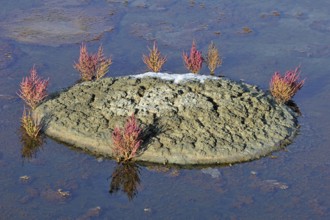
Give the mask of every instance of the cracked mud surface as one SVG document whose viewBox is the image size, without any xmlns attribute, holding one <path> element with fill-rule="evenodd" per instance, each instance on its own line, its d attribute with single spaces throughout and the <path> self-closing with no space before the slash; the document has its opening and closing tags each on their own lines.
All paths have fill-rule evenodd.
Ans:
<svg viewBox="0 0 330 220">
<path fill-rule="evenodd" d="M 293 139 L 298 129 L 297 116 L 288 106 L 276 104 L 272 97 L 255 86 L 231 81 L 223 78 L 215 79 L 208 79 L 203 83 L 194 80 L 186 81 L 176 84 L 172 81 L 148 77 L 143 78 L 124 77 L 120 78 L 107 78 L 94 82 L 87 82 L 76 85 L 66 91 L 54 96 L 42 104 L 35 110 L 35 114 L 45 121 L 45 134 L 69 144 L 99 155 L 112 156 L 112 142 L 111 137 L 112 129 L 117 125 L 123 125 L 127 117 L 134 112 L 145 129 L 143 148 L 136 160 L 160 163 L 191 164 L 235 163 L 259 158 L 281 148 Z"/>
</svg>

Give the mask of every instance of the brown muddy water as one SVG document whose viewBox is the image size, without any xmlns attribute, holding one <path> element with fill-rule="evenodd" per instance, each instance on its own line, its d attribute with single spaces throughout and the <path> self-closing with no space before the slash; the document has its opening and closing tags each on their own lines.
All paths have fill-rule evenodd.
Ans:
<svg viewBox="0 0 330 220">
<path fill-rule="evenodd" d="M 330 14 L 330 2 L 326 0 L 312 1 L 251 1 L 211 0 L 206 1 L 192 0 L 103 0 L 97 1 L 63 0 L 30 0 L 2 1 L 0 11 L 0 176 L 0 219 L 268 219 L 327 219 L 330 213 L 330 121 L 329 117 L 330 77 Z M 142 53 L 148 53 L 147 46 L 152 46 L 153 40 L 157 40 L 159 48 L 169 58 L 163 70 L 174 73 L 186 73 L 181 57 L 182 51 L 188 51 L 194 38 L 198 47 L 205 52 L 210 41 L 216 43 L 222 53 L 224 62 L 216 74 L 258 85 L 265 90 L 274 71 L 284 71 L 301 65 L 302 75 L 306 80 L 305 87 L 293 98 L 303 114 L 299 119 L 300 131 L 293 143 L 281 151 L 255 161 L 227 166 L 199 167 L 169 167 L 161 165 L 141 164 L 126 166 L 117 165 L 113 160 L 92 156 L 47 138 L 42 146 L 30 149 L 23 146 L 19 129 L 23 103 L 16 95 L 22 77 L 28 74 L 29 69 L 35 64 L 40 75 L 50 78 L 49 92 L 58 91 L 74 84 L 80 76 L 73 68 L 73 62 L 78 59 L 80 43 L 86 40 L 90 51 L 95 50 L 102 44 L 106 55 L 111 55 L 114 62 L 108 75 L 117 76 L 142 73 L 146 70 L 141 58 Z M 208 70 L 204 66 L 202 71 L 207 75 Z"/>
</svg>

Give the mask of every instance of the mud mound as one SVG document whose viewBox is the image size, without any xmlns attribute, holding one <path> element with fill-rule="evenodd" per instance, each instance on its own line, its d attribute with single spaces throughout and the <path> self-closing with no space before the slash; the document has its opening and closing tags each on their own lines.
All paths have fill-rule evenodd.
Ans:
<svg viewBox="0 0 330 220">
<path fill-rule="evenodd" d="M 36 109 L 35 114 L 42 118 L 46 122 L 45 130 L 46 134 L 69 144 L 89 151 L 93 153 L 112 157 L 112 142 L 111 137 L 112 129 L 117 125 L 122 125 L 128 116 L 134 112 L 146 130 L 143 148 L 136 160 L 163 163 L 189 164 L 233 163 L 255 159 L 279 149 L 291 141 L 297 130 L 297 116 L 288 106 L 276 104 L 272 97 L 255 86 L 244 83 L 240 83 L 221 78 L 200 76 L 196 76 L 192 74 L 159 74 L 147 73 L 142 75 L 117 78 L 107 78 L 94 82 L 87 82 L 76 85 L 66 91 L 59 94 L 45 102 Z"/>
</svg>

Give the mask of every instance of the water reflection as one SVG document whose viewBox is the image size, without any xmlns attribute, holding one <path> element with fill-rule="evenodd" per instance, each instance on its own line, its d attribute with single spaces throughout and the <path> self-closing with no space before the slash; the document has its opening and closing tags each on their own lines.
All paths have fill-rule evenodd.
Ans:
<svg viewBox="0 0 330 220">
<path fill-rule="evenodd" d="M 45 136 L 42 134 L 37 135 L 39 136 L 34 137 L 30 137 L 25 130 L 25 129 L 22 128 L 18 131 L 20 131 L 20 141 L 22 145 L 21 154 L 22 158 L 28 160 L 36 157 L 37 153 L 42 147 L 44 143 L 45 139 Z"/>
<path fill-rule="evenodd" d="M 111 176 L 111 180 L 109 192 L 111 194 L 118 192 L 120 190 L 126 194 L 129 200 L 131 200 L 137 195 L 138 191 L 138 187 L 140 183 L 140 179 L 139 174 L 140 174 L 140 170 L 139 166 L 134 163 L 119 163 L 115 168 Z"/>
</svg>

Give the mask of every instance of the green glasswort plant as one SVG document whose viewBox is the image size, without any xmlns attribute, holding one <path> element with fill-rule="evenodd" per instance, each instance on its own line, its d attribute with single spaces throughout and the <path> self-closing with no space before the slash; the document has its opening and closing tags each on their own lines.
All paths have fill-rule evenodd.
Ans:
<svg viewBox="0 0 330 220">
<path fill-rule="evenodd" d="M 41 128 L 41 124 L 39 120 L 33 117 L 31 111 L 27 110 L 24 108 L 23 114 L 21 120 L 21 126 L 22 128 L 29 137 L 34 138 L 38 138 Z"/>
</svg>

